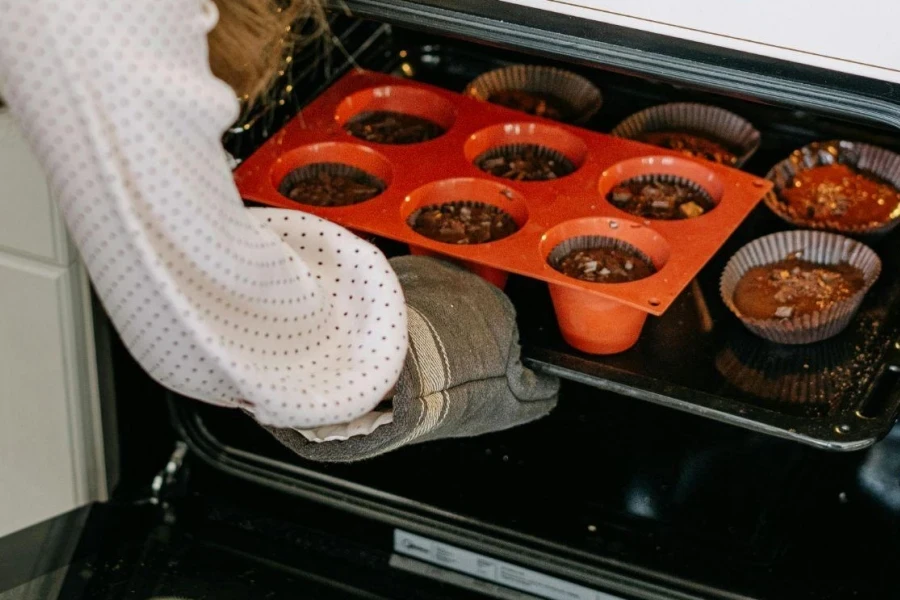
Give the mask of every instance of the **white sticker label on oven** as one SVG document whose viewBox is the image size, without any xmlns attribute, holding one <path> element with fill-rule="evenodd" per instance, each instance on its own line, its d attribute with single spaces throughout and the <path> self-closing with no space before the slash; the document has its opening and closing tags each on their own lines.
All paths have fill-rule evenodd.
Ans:
<svg viewBox="0 0 900 600">
<path fill-rule="evenodd" d="M 426 562 L 473 576 L 548 600 L 625 600 L 619 597 L 595 590 L 554 577 L 427 538 L 401 530 L 394 530 L 394 546 L 395 552 Z"/>
</svg>

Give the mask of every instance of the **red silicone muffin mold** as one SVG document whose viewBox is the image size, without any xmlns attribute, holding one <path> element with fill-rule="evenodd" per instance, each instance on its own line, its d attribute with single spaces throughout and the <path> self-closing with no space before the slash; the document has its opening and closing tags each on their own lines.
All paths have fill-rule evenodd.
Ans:
<svg viewBox="0 0 900 600">
<path fill-rule="evenodd" d="M 432 87 L 373 72 L 355 71 L 339 80 L 244 162 L 234 174 L 243 198 L 264 205 L 302 210 L 326 218 L 351 229 L 408 243 L 416 253 L 441 255 L 459 261 L 501 286 L 510 272 L 549 282 L 560 325 L 570 344 L 589 353 L 617 353 L 633 345 L 648 314 L 661 315 L 772 187 L 770 182 L 732 168 L 682 157 L 671 151 L 539 118 Z M 647 254 L 659 269 L 655 276 L 625 284 L 590 283 L 567 277 L 547 264 L 547 256 L 561 236 L 618 236 Z M 458 200 L 491 201 L 509 212 L 521 227 L 513 236 L 485 244 L 449 245 L 421 236 L 409 226 L 408 218 L 418 206 Z M 717 207 L 696 219 L 646 221 L 618 210 L 605 199 L 614 184 L 640 175 L 666 175 L 688 180 L 707 190 Z M 311 162 L 345 162 L 383 180 L 387 188 L 378 197 L 344 208 L 301 205 L 278 193 L 278 182 L 292 170 Z M 574 173 L 548 181 L 518 182 L 491 176 L 472 163 L 481 152 L 508 144 L 537 144 L 564 154 L 577 167 Z M 403 112 L 431 120 L 446 129 L 443 135 L 422 143 L 393 145 L 362 141 L 348 134 L 342 126 L 357 113 L 379 110 Z"/>
</svg>

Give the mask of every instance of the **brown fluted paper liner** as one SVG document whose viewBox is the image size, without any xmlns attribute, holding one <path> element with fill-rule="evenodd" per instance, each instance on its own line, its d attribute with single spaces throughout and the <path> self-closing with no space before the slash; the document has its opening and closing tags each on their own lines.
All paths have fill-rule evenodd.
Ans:
<svg viewBox="0 0 900 600">
<path fill-rule="evenodd" d="M 696 103 L 670 103 L 649 108 L 632 115 L 616 126 L 610 133 L 615 136 L 634 140 L 643 133 L 666 131 L 676 131 L 699 136 L 723 144 L 736 153 L 737 157 L 736 167 L 742 166 L 759 148 L 761 141 L 760 133 L 748 121 L 737 115 L 719 107 Z"/>
<path fill-rule="evenodd" d="M 774 183 L 774 189 L 763 199 L 768 208 L 785 221 L 798 227 L 823 230 L 850 235 L 868 237 L 875 237 L 884 235 L 900 224 L 900 209 L 896 217 L 885 223 L 861 226 L 850 226 L 843 224 L 837 219 L 827 221 L 819 220 L 810 220 L 790 209 L 780 198 L 780 192 L 789 186 L 798 173 L 817 167 L 834 164 L 843 164 L 880 179 L 900 190 L 900 155 L 873 145 L 848 141 L 833 140 L 822 142 L 815 142 L 795 151 L 786 159 L 773 166 L 765 177 Z"/>
<path fill-rule="evenodd" d="M 518 91 L 548 94 L 558 98 L 568 104 L 573 111 L 567 120 L 575 124 L 583 124 L 598 112 L 602 105 L 603 99 L 600 90 L 585 78 L 568 71 L 553 67 L 528 65 L 513 65 L 482 74 L 468 85 L 464 93 L 472 97 L 488 102 L 492 95 L 502 91 Z"/>
<path fill-rule="evenodd" d="M 818 231 L 800 230 L 773 234 L 758 239 L 745 246 L 733 256 L 724 270 L 720 283 L 720 290 L 723 301 L 751 332 L 768 340 L 784 344 L 807 344 L 827 339 L 836 335 L 845 329 L 857 311 L 864 296 L 880 275 L 881 261 L 871 249 L 859 242 L 843 236 Z M 755 319 L 743 316 L 737 309 L 733 301 L 734 292 L 741 277 L 751 268 L 775 263 L 794 255 L 804 260 L 820 264 L 837 264 L 846 263 L 860 269 L 864 274 L 865 286 L 852 297 L 835 303 L 823 310 L 786 319 L 775 318 L 765 319 Z"/>
</svg>

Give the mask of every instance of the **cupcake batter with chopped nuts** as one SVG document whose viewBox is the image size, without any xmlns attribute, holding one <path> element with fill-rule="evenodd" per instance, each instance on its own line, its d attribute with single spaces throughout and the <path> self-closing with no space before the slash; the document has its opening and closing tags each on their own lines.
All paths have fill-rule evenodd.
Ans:
<svg viewBox="0 0 900 600">
<path fill-rule="evenodd" d="M 846 263 L 830 265 L 818 264 L 792 257 L 773 264 L 755 267 L 747 271 L 738 283 L 734 295 L 734 305 L 744 315 L 751 318 L 791 318 L 820 311 L 857 293 L 865 286 L 864 276 L 861 270 Z"/>
</svg>

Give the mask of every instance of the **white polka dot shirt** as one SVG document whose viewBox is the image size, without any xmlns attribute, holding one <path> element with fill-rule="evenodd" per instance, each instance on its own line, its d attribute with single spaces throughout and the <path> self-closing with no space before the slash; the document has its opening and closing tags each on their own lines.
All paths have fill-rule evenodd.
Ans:
<svg viewBox="0 0 900 600">
<path fill-rule="evenodd" d="M 0 0 L 0 89 L 46 171 L 53 192 L 102 302 L 131 354 L 155 380 L 181 394 L 215 404 L 247 407 L 263 425 L 303 428 L 348 422 L 370 411 L 389 393 L 402 368 L 407 348 L 405 303 L 398 282 L 382 253 L 335 224 L 295 211 L 243 207 L 221 146 L 221 136 L 239 113 L 234 92 L 210 72 L 206 36 L 218 18 L 213 5 L 199 0 L 153 0 L 139 3 L 114 0 Z"/>
</svg>

